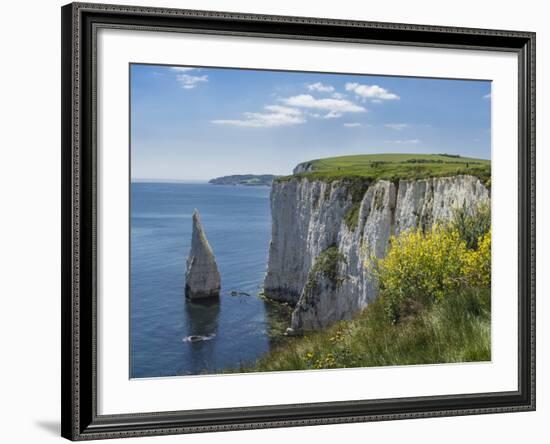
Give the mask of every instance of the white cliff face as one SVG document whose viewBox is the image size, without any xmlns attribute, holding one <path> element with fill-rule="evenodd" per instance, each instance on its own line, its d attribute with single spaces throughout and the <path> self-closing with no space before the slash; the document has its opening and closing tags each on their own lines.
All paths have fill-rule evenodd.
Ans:
<svg viewBox="0 0 550 444">
<path fill-rule="evenodd" d="M 193 227 L 191 249 L 187 261 L 185 293 L 186 297 L 190 299 L 201 299 L 219 296 L 221 285 L 221 279 L 212 249 L 209 244 L 203 229 L 198 211 L 193 212 Z"/>
<path fill-rule="evenodd" d="M 297 165 L 293 170 L 293 174 L 298 174 L 313 171 L 313 163 L 311 162 L 305 162 Z"/>
<path fill-rule="evenodd" d="M 489 190 L 474 176 L 456 176 L 411 181 L 403 180 L 396 184 L 383 180 L 364 186 L 357 200 L 357 188 L 354 203 L 349 183 L 338 181 L 329 184 L 323 181 L 300 178 L 274 183 L 271 194 L 272 224 L 272 238 L 264 287 L 265 294 L 271 298 L 296 304 L 292 319 L 292 328 L 297 331 L 325 328 L 336 321 L 350 318 L 378 295 L 378 286 L 375 278 L 364 262 L 374 256 L 381 259 L 386 253 L 390 237 L 408 229 L 418 227 L 429 229 L 434 223 L 451 219 L 454 208 L 465 204 L 467 208 L 490 199 Z M 326 252 L 338 252 L 330 257 L 337 260 L 326 264 Z M 324 267 L 315 266 L 317 260 L 323 261 Z M 333 277 L 327 277 L 327 265 Z"/>
</svg>

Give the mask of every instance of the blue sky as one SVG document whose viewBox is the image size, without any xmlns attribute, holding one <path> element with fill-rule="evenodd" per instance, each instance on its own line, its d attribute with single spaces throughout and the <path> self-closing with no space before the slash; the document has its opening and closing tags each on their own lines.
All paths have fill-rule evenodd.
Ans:
<svg viewBox="0 0 550 444">
<path fill-rule="evenodd" d="M 491 125 L 490 81 L 451 80 L 361 75 L 292 72 L 213 68 L 196 68 L 133 64 L 131 68 L 131 145 L 132 179 L 203 180 L 230 174 L 289 174 L 294 166 L 302 161 L 339 155 L 381 153 L 445 153 L 490 159 Z"/>
</svg>

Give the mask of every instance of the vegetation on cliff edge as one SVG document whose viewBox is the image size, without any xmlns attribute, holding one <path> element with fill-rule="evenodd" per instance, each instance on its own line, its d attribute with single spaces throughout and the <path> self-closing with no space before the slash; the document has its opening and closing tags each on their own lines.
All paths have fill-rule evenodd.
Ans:
<svg viewBox="0 0 550 444">
<path fill-rule="evenodd" d="M 396 324 L 389 322 L 384 302 L 380 299 L 372 303 L 352 321 L 341 321 L 324 331 L 310 333 L 302 337 L 290 337 L 282 344 L 253 365 L 233 370 L 239 372 L 252 372 L 381 366 L 483 361 L 491 360 L 490 341 L 490 290 L 486 289 L 464 289 L 452 294 L 437 304 L 423 310 L 415 317 Z"/>
<path fill-rule="evenodd" d="M 311 268 L 306 286 L 307 287 L 314 290 L 314 288 L 317 284 L 318 277 L 323 277 L 329 280 L 335 285 L 339 283 L 338 269 L 340 262 L 345 262 L 345 258 L 338 250 L 337 246 L 331 246 L 318 255 L 313 266 Z"/>
<path fill-rule="evenodd" d="M 490 322 L 491 318 L 491 237 L 490 226 L 487 222 L 489 207 L 481 205 L 465 214 L 463 209 L 457 209 L 454 220 L 447 224 L 436 226 L 426 232 L 419 230 L 407 231 L 392 239 L 390 249 L 385 258 L 368 260 L 365 265 L 378 275 L 381 295 L 352 320 L 339 322 L 326 330 L 308 333 L 301 337 L 290 337 L 271 352 L 253 365 L 234 370 L 244 372 L 295 370 L 483 361 L 491 360 Z M 334 271 L 334 263 L 342 259 L 337 252 L 331 250 L 326 265 L 329 272 Z"/>
<path fill-rule="evenodd" d="M 462 157 L 457 155 L 441 154 L 374 154 L 372 155 L 352 155 L 313 160 L 306 162 L 311 171 L 277 178 L 276 181 L 286 181 L 292 178 L 306 178 L 330 181 L 360 177 L 371 181 L 383 179 L 392 181 L 403 180 L 412 180 L 436 177 L 445 177 L 459 175 L 470 175 L 478 177 L 483 182 L 488 185 L 490 180 L 491 170 L 491 160 Z"/>
</svg>

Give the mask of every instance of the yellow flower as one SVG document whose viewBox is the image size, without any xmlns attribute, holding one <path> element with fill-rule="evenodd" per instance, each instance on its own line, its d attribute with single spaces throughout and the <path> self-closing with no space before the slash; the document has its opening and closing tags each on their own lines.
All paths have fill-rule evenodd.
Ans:
<svg viewBox="0 0 550 444">
<path fill-rule="evenodd" d="M 426 235 L 419 230 L 410 230 L 390 239 L 390 248 L 385 258 L 377 261 L 375 269 L 379 279 L 381 294 L 386 298 L 389 315 L 396 321 L 398 316 L 399 308 L 406 301 L 424 304 L 439 300 L 464 285 L 483 287 L 490 285 L 491 258 L 491 231 L 478 239 L 478 250 L 469 250 L 456 229 L 435 225 Z"/>
</svg>

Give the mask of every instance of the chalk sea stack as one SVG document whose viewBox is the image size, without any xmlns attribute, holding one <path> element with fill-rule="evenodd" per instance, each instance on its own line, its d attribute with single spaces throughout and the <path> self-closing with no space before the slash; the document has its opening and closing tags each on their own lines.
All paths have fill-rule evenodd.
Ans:
<svg viewBox="0 0 550 444">
<path fill-rule="evenodd" d="M 221 279 L 212 249 L 208 242 L 200 220 L 200 216 L 197 210 L 195 210 L 192 217 L 193 223 L 193 227 L 191 249 L 187 260 L 185 296 L 190 299 L 201 299 L 219 297 L 221 285 Z"/>
</svg>

